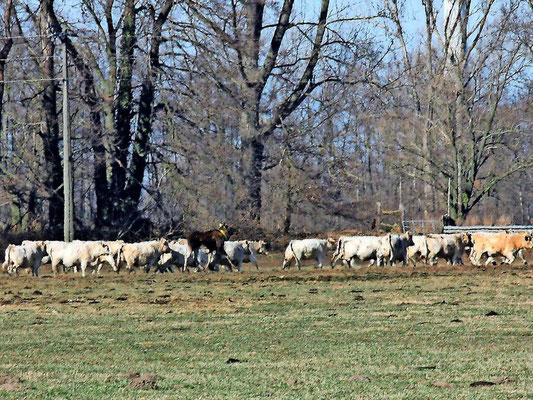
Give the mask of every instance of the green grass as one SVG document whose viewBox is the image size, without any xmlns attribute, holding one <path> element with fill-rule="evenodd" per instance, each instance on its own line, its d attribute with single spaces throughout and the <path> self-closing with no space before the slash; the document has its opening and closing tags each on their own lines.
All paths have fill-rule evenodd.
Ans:
<svg viewBox="0 0 533 400">
<path fill-rule="evenodd" d="M 337 398 L 356 399 L 533 399 L 533 270 L 521 267 L 477 269 L 437 267 L 433 268 L 334 270 L 275 271 L 267 267 L 258 272 L 250 271 L 238 274 L 107 275 L 83 279 L 72 275 L 35 279 L 25 276 L 0 279 L 0 373 L 22 378 L 19 390 L 0 390 L 0 398 L 13 399 L 166 399 L 250 399 L 254 398 L 299 399 Z M 160 376 L 156 389 L 129 389 L 126 373 L 154 373 Z M 509 378 L 510 382 L 488 387 L 470 387 L 471 382 Z M 434 387 L 433 383 L 441 381 L 452 384 L 453 388 Z M 242 362 L 227 364 L 229 357 Z M 492 309 L 500 315 L 485 316 Z M 279 265 L 279 256 L 269 260 Z"/>
</svg>

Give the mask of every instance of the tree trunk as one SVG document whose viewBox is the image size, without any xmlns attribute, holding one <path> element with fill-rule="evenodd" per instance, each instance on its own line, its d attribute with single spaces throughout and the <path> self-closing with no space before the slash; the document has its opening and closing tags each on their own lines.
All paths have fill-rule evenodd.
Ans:
<svg viewBox="0 0 533 400">
<path fill-rule="evenodd" d="M 243 111 L 241 115 L 241 124 L 240 131 L 243 138 L 244 145 L 245 183 L 248 195 L 248 201 L 247 201 L 250 218 L 253 223 L 259 223 L 261 218 L 262 196 L 261 192 L 264 154 L 264 145 L 261 138 L 258 133 L 258 114 L 256 110 L 251 110 Z"/>
<path fill-rule="evenodd" d="M 286 234 L 289 234 L 292 222 L 293 206 L 293 195 L 292 176 L 291 169 L 290 160 L 287 169 L 286 179 L 285 181 L 287 186 L 286 195 L 286 208 L 285 213 L 283 233 Z"/>
<path fill-rule="evenodd" d="M 133 108 L 132 81 L 134 58 L 134 51 L 136 40 L 135 34 L 136 22 L 135 0 L 126 0 L 125 5 L 121 47 L 120 56 L 120 66 L 118 74 L 119 86 L 118 88 L 116 110 L 115 136 L 112 150 L 113 156 L 111 167 L 111 193 L 113 201 L 112 220 L 120 226 L 125 222 L 124 220 L 131 210 L 128 210 L 125 201 L 125 195 L 126 171 L 128 159 L 128 150 L 131 140 L 131 121 L 133 114 Z"/>
<path fill-rule="evenodd" d="M 41 39 L 41 47 L 43 58 L 41 65 L 43 78 L 48 80 L 44 81 L 41 101 L 45 118 L 45 127 L 42 133 L 46 173 L 46 186 L 49 193 L 49 207 L 48 222 L 51 229 L 60 231 L 63 221 L 63 193 L 60 188 L 62 184 L 62 171 L 61 158 L 59 150 L 59 127 L 56 102 L 57 98 L 57 90 L 54 78 L 54 53 L 55 45 L 51 36 L 53 32 L 51 20 L 51 15 L 53 12 L 53 0 L 43 0 L 40 13 L 39 20 Z"/>
<path fill-rule="evenodd" d="M 12 0 L 7 0 L 5 8 L 5 18 L 4 20 L 6 37 L 7 35 L 9 37 L 5 42 L 3 46 L 0 50 L 0 133 L 3 132 L 3 102 L 5 87 L 4 78 L 5 80 L 5 72 L 6 60 L 11 50 L 13 43 L 13 39 L 9 36 L 11 36 L 11 25 L 12 4 Z M 2 158 L 2 153 L 1 142 L 0 143 L 0 162 Z"/>
<path fill-rule="evenodd" d="M 149 67 L 143 82 L 139 102 L 139 106 L 137 130 L 134 141 L 132 157 L 130 167 L 130 174 L 126 191 L 126 203 L 127 209 L 131 212 L 136 211 L 138 207 L 146 165 L 146 160 L 148 153 L 148 144 L 150 136 L 152 132 L 153 110 L 153 106 L 155 95 L 155 82 L 159 74 L 159 56 L 160 46 L 163 40 L 162 36 L 162 29 L 174 4 L 174 0 L 167 0 L 164 5 L 160 13 L 153 23 L 152 36 L 149 58 Z"/>
</svg>

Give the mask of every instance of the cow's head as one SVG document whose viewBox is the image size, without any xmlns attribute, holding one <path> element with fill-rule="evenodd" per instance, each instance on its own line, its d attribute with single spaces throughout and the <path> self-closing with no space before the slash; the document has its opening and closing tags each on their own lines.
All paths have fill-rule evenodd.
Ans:
<svg viewBox="0 0 533 400">
<path fill-rule="evenodd" d="M 336 243 L 337 243 L 335 239 L 330 237 L 331 238 L 327 238 L 326 243 L 327 248 L 328 250 L 332 250 L 336 248 Z"/>
<path fill-rule="evenodd" d="M 412 246 L 415 244 L 413 240 L 413 236 L 411 232 L 409 231 L 406 232 L 400 235 L 400 238 L 404 240 L 405 242 L 405 246 L 407 247 Z"/>
<path fill-rule="evenodd" d="M 104 242 L 100 242 L 102 246 L 102 253 L 98 258 L 100 262 L 106 262 L 111 266 L 114 271 L 115 271 L 119 270 L 117 268 L 118 260 L 115 260 L 112 253 L 112 250 L 108 243 Z"/>
<path fill-rule="evenodd" d="M 465 233 L 461 234 L 461 240 L 464 246 L 469 247 L 470 247 L 473 245 L 471 233 Z"/>
<path fill-rule="evenodd" d="M 237 230 L 232 227 L 229 226 L 224 222 L 220 224 L 217 230 L 223 235 L 225 240 L 229 240 L 231 236 L 238 232 L 237 231 Z"/>
<path fill-rule="evenodd" d="M 36 241 L 35 244 L 38 250 L 42 251 L 46 251 L 46 242 L 44 241 Z"/>
<path fill-rule="evenodd" d="M 268 250 L 267 252 L 268 246 L 267 242 L 263 240 L 259 240 L 260 241 L 256 241 L 254 244 L 255 249 L 258 254 L 268 255 Z"/>
<path fill-rule="evenodd" d="M 163 253 L 167 253 L 171 251 L 168 240 L 165 238 L 161 238 L 159 241 L 160 247 L 160 251 Z"/>
</svg>

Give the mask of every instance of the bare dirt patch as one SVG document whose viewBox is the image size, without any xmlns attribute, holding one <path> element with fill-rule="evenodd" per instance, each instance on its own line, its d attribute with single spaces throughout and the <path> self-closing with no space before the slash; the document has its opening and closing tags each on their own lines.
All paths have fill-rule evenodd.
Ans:
<svg viewBox="0 0 533 400">
<path fill-rule="evenodd" d="M 127 387 L 128 388 L 154 389 L 157 389 L 157 381 L 161 380 L 161 377 L 155 374 L 144 374 L 134 373 L 130 373 L 125 376 L 130 380 L 130 381 Z"/>
<path fill-rule="evenodd" d="M 21 379 L 13 375 L 4 374 L 0 374 L 0 390 L 7 391 L 12 391 L 20 389 L 20 385 L 23 381 Z"/>
</svg>

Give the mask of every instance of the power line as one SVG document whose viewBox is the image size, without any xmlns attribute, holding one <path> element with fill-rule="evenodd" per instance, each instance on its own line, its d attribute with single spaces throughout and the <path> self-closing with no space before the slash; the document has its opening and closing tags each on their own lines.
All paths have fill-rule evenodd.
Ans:
<svg viewBox="0 0 533 400">
<path fill-rule="evenodd" d="M 31 39 L 48 37 L 49 38 L 56 37 L 59 35 L 55 34 L 50 34 L 48 35 L 33 35 L 27 36 L 23 35 L 17 36 L 6 36 L 0 37 L 1 40 L 24 39 Z"/>
<path fill-rule="evenodd" d="M 41 78 L 37 79 L 28 79 L 8 80 L 0 80 L 0 84 L 10 83 L 14 83 L 33 82 L 52 81 L 61 81 L 64 79 L 62 78 Z"/>
<path fill-rule="evenodd" d="M 60 57 L 58 56 L 35 56 L 31 57 L 14 57 L 4 58 L 0 58 L 0 61 L 5 61 L 6 63 L 12 61 L 23 61 L 41 59 L 49 59 L 53 58 L 56 59 L 60 59 Z"/>
</svg>

